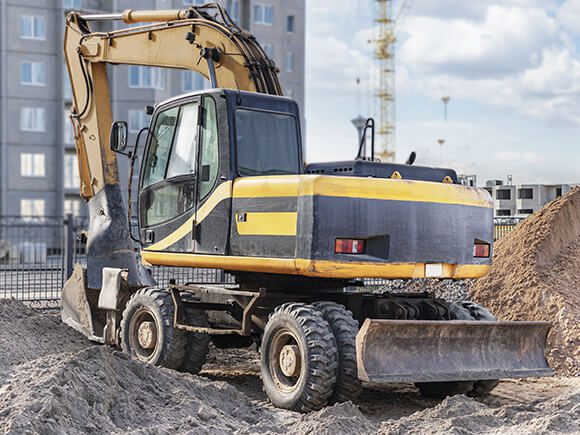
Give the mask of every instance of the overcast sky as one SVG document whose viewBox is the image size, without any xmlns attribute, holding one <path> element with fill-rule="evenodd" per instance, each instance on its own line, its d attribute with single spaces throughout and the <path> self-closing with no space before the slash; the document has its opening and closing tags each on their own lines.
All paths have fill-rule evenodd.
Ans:
<svg viewBox="0 0 580 435">
<path fill-rule="evenodd" d="M 397 64 L 397 161 L 404 161 L 412 149 L 418 152 L 417 164 L 450 166 L 462 173 L 477 174 L 479 185 L 488 179 L 504 179 L 512 173 L 515 183 L 580 183 L 580 0 L 551 1 L 527 0 L 411 0 L 398 25 Z M 308 161 L 353 159 L 356 146 L 356 131 L 349 121 L 360 113 L 364 116 L 377 114 L 373 92 L 373 78 L 376 67 L 368 41 L 373 35 L 372 14 L 375 0 L 307 0 L 306 132 Z M 451 96 L 447 128 L 443 122 L 443 104 L 440 98 L 445 95 Z M 442 158 L 436 140 L 446 134 L 447 138 Z M 361 84 L 357 86 L 356 77 L 361 77 Z"/>
</svg>

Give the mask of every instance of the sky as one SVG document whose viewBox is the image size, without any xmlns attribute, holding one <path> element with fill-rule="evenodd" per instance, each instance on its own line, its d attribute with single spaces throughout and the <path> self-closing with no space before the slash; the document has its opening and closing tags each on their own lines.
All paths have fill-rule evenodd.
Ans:
<svg viewBox="0 0 580 435">
<path fill-rule="evenodd" d="M 480 185 L 491 179 L 506 180 L 507 174 L 512 175 L 514 184 L 537 183 L 580 183 L 580 22 L 580 0 L 437 0 L 395 0 L 394 13 L 400 16 L 397 26 L 396 65 L 396 139 L 397 161 L 404 162 L 411 151 L 417 151 L 417 165 L 452 167 L 462 174 L 476 174 Z M 307 0 L 306 69 L 306 147 L 308 162 L 352 159 L 356 153 L 357 132 L 349 121 L 359 115 L 376 117 L 378 107 L 374 97 L 377 63 L 373 59 L 373 48 L 369 41 L 375 33 L 373 18 L 374 0 Z M 444 122 L 442 96 L 449 96 L 448 121 Z M 447 138 L 442 148 L 436 143 L 439 138 Z"/>
</svg>

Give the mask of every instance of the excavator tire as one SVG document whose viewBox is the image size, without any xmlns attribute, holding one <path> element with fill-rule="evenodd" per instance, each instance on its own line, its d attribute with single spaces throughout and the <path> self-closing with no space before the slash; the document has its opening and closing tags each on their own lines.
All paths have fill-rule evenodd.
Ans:
<svg viewBox="0 0 580 435">
<path fill-rule="evenodd" d="M 206 361 L 209 350 L 210 336 L 204 333 L 200 333 L 186 332 L 187 340 L 186 338 L 185 356 L 181 370 L 193 374 L 199 373 Z M 193 326 L 208 327 L 209 323 L 206 311 L 194 309 L 186 309 L 184 312 L 187 324 Z"/>
<path fill-rule="evenodd" d="M 443 399 L 449 396 L 464 394 L 474 397 L 482 397 L 487 395 L 499 384 L 499 380 L 479 380 L 477 381 L 434 382 L 419 383 L 415 383 L 421 394 L 427 397 L 437 399 Z M 449 305 L 451 316 L 451 320 L 492 321 L 497 320 L 487 309 L 473 302 L 463 302 L 461 303 L 450 303 Z"/>
<path fill-rule="evenodd" d="M 497 318 L 488 310 L 484 307 L 476 303 L 467 301 L 462 303 L 463 307 L 469 310 L 473 318 L 478 321 L 497 321 Z M 490 394 L 493 389 L 499 385 L 500 380 L 479 380 L 474 383 L 474 388 L 467 394 L 472 397 L 484 397 Z"/>
<path fill-rule="evenodd" d="M 301 412 L 309 412 L 323 408 L 333 394 L 337 373 L 337 347 L 331 327 L 320 312 L 314 306 L 301 303 L 286 303 L 276 308 L 270 315 L 264 331 L 260 350 L 261 358 L 261 371 L 264 390 L 274 405 L 280 408 Z"/>
<path fill-rule="evenodd" d="M 178 369 L 183 365 L 187 338 L 186 333 L 173 328 L 174 307 L 171 295 L 167 290 L 156 288 L 145 288 L 139 290 L 131 296 L 123 312 L 120 327 L 121 346 L 124 352 L 136 359 L 158 366 L 174 369 Z"/>
<path fill-rule="evenodd" d="M 320 311 L 332 330 L 334 335 L 338 350 L 338 364 L 337 381 L 333 394 L 330 398 L 329 403 L 339 403 L 354 400 L 362 393 L 362 382 L 358 379 L 357 368 L 356 343 L 356 338 L 359 328 L 359 324 L 353 317 L 352 313 L 343 306 L 334 302 L 318 302 L 313 304 L 316 309 Z"/>
</svg>

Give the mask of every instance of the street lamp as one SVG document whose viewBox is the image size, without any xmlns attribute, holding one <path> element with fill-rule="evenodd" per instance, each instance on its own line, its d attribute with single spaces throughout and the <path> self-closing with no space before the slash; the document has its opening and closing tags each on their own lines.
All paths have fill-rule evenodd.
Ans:
<svg viewBox="0 0 580 435">
<path fill-rule="evenodd" d="M 357 148 L 357 152 L 358 152 L 358 148 L 363 138 L 363 131 L 366 124 L 367 119 L 365 118 L 361 115 L 358 116 L 358 117 L 352 120 L 351 121 L 357 130 L 358 136 Z M 362 154 L 363 157 L 366 158 L 366 142 L 363 147 Z"/>
</svg>

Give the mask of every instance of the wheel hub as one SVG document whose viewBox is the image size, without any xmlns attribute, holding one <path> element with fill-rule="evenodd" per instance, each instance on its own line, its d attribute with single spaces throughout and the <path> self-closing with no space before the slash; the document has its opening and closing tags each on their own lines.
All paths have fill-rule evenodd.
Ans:
<svg viewBox="0 0 580 435">
<path fill-rule="evenodd" d="M 300 354 L 298 346 L 294 345 L 286 345 L 280 350 L 279 362 L 280 368 L 283 374 L 288 377 L 294 377 L 300 374 L 301 367 L 301 363 Z"/>
<path fill-rule="evenodd" d="M 157 339 L 157 333 L 155 323 L 151 321 L 143 321 L 138 328 L 138 337 L 139 345 L 144 349 L 154 349 Z"/>
</svg>

